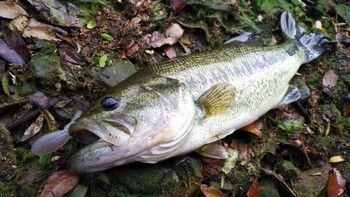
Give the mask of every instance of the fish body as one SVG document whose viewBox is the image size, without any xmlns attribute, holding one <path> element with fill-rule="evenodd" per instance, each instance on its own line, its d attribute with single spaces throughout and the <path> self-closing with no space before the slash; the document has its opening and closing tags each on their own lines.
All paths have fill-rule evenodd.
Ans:
<svg viewBox="0 0 350 197">
<path fill-rule="evenodd" d="M 295 21 L 289 13 L 283 13 L 281 17 L 281 27 L 288 40 L 279 46 L 255 46 L 244 43 L 233 42 L 214 50 L 183 57 L 170 61 L 150 66 L 145 70 L 139 71 L 115 87 L 102 98 L 75 123 L 69 129 L 69 134 L 79 140 L 89 144 L 73 156 L 70 161 L 70 169 L 79 172 L 89 172 L 98 171 L 132 162 L 155 163 L 171 157 L 184 154 L 197 149 L 206 144 L 223 138 L 238 129 L 256 120 L 268 111 L 281 104 L 287 104 L 298 99 L 300 95 L 298 91 L 289 91 L 289 82 L 301 65 L 318 57 L 324 50 L 325 42 L 322 35 L 313 34 L 307 35 L 295 26 Z M 33 145 L 35 150 L 38 145 Z"/>
</svg>

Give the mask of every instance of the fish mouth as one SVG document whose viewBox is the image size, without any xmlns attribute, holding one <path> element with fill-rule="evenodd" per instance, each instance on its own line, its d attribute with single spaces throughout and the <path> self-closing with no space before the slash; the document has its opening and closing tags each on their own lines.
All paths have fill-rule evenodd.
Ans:
<svg viewBox="0 0 350 197">
<path fill-rule="evenodd" d="M 113 145 L 117 146 L 134 132 L 136 125 L 136 120 L 130 116 L 118 115 L 110 115 L 100 120 L 96 120 L 88 118 L 83 118 L 74 123 L 70 126 L 69 131 L 70 135 L 79 141 L 86 144 L 90 144 L 95 142 L 100 139 L 101 140 L 109 143 Z"/>
</svg>

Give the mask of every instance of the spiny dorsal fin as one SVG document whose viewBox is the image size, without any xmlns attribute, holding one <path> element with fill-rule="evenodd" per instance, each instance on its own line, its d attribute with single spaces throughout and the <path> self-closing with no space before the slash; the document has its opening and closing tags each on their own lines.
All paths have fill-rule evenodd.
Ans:
<svg viewBox="0 0 350 197">
<path fill-rule="evenodd" d="M 208 117 L 224 113 L 225 112 L 231 107 L 234 101 L 235 95 L 234 87 L 231 85 L 227 83 L 223 83 L 215 85 L 213 87 L 208 90 L 197 100 L 197 104 L 199 104 L 204 110 L 205 117 Z"/>
</svg>

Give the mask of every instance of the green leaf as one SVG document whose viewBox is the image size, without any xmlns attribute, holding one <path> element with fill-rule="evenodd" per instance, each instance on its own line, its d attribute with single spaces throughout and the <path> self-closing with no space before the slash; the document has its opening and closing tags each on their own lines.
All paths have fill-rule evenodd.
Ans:
<svg viewBox="0 0 350 197">
<path fill-rule="evenodd" d="M 343 4 L 338 4 L 335 9 L 336 9 L 337 14 L 341 16 L 349 26 L 350 24 L 350 6 Z"/>
<path fill-rule="evenodd" d="M 96 25 L 95 21 L 91 20 L 87 23 L 87 28 L 90 29 L 92 29 L 96 27 Z"/>
<path fill-rule="evenodd" d="M 100 36 L 104 39 L 108 41 L 112 41 L 114 39 L 111 35 L 104 33 L 100 34 Z"/>
<path fill-rule="evenodd" d="M 154 17 L 149 20 L 150 23 L 156 23 L 164 19 L 165 17 L 161 15 L 158 15 Z"/>
<path fill-rule="evenodd" d="M 99 65 L 101 68 L 105 67 L 106 63 L 107 63 L 108 55 L 104 55 L 100 57 L 99 60 Z"/>
<path fill-rule="evenodd" d="M 9 90 L 9 77 L 7 72 L 3 74 L 2 79 L 2 87 L 4 92 L 7 96 L 11 96 Z"/>
<path fill-rule="evenodd" d="M 279 128 L 288 132 L 292 132 L 296 130 L 300 130 L 300 129 L 304 128 L 304 126 L 302 122 L 295 120 L 287 120 L 285 121 L 279 121 L 277 124 Z"/>
<path fill-rule="evenodd" d="M 225 162 L 223 167 L 222 170 L 225 174 L 227 174 L 233 169 L 238 158 L 239 153 L 237 152 L 239 151 L 229 148 L 228 150 L 228 154 L 229 156 Z"/>
</svg>

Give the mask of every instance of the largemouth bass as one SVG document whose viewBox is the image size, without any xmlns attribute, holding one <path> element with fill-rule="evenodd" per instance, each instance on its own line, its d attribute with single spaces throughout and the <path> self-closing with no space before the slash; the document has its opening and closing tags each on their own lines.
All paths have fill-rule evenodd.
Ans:
<svg viewBox="0 0 350 197">
<path fill-rule="evenodd" d="M 297 27 L 295 21 L 290 13 L 284 12 L 281 16 L 281 28 L 287 40 L 282 44 L 277 46 L 253 46 L 245 43 L 231 42 L 218 49 L 176 59 L 172 61 L 156 64 L 136 73 L 118 85 L 100 99 L 74 123 L 68 129 L 46 135 L 36 141 L 32 147 L 32 152 L 39 155 L 55 150 L 67 141 L 72 136 L 88 145 L 72 156 L 69 162 L 69 169 L 79 172 L 94 172 L 133 162 L 155 163 L 172 157 L 190 152 L 199 148 L 204 145 L 223 138 L 238 129 L 256 120 L 268 111 L 280 105 L 284 105 L 297 100 L 301 96 L 298 88 L 290 88 L 289 82 L 302 64 L 309 62 L 321 55 L 324 51 L 327 40 L 323 35 L 313 33 L 308 35 L 302 29 Z"/>
</svg>

